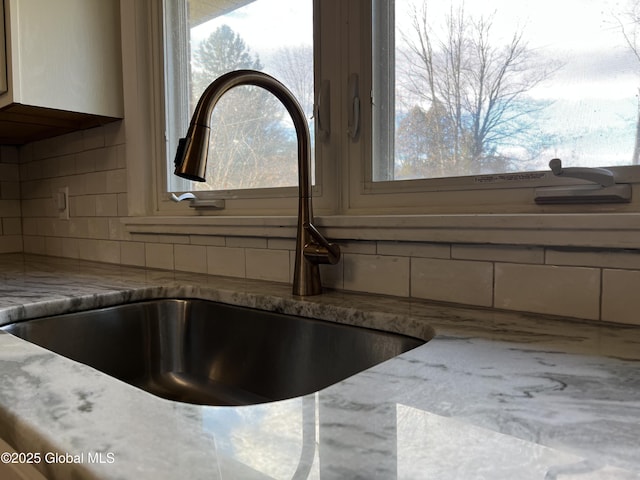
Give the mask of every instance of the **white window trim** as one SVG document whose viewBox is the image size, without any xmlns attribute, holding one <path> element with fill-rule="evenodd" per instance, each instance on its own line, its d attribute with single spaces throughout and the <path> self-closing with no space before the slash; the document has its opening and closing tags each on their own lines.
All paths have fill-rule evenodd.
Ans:
<svg viewBox="0 0 640 480">
<path fill-rule="evenodd" d="M 366 215 L 350 200 L 348 189 L 342 186 L 339 194 L 335 181 L 325 185 L 334 198 L 342 198 L 337 207 L 329 207 L 326 212 L 316 211 L 316 222 L 330 238 L 350 240 L 374 240 L 572 246 L 615 248 L 640 248 L 640 209 L 636 194 L 631 204 L 620 206 L 533 206 L 530 212 L 498 210 L 488 202 L 485 212 L 470 214 L 461 212 L 463 208 L 453 201 L 444 213 L 411 214 L 388 214 L 385 209 L 394 209 L 393 194 L 383 195 L 387 207 L 378 206 L 374 216 L 369 208 Z M 157 43 L 160 33 L 156 25 L 148 20 L 159 16 L 157 1 L 136 0 L 121 4 L 122 33 L 123 45 L 136 45 L 123 50 L 125 105 L 126 153 L 128 169 L 128 193 L 129 217 L 121 219 L 129 233 L 197 235 L 239 235 L 294 238 L 295 214 L 273 216 L 255 215 L 255 209 L 249 209 L 244 216 L 203 216 L 181 204 L 173 204 L 170 211 L 160 209 L 154 195 L 158 165 L 156 159 L 164 157 L 162 153 L 164 142 L 162 124 L 164 106 L 161 81 L 156 74 L 162 70 L 162 45 Z M 363 165 L 352 162 L 351 166 L 341 165 L 341 175 L 349 176 L 352 184 L 365 185 L 360 174 Z M 347 145 L 323 145 L 325 155 L 335 158 L 355 147 Z M 344 120 L 345 114 L 331 107 L 331 121 L 334 126 Z M 353 8 L 354 2 L 336 2 L 336 8 Z M 450 195 L 462 204 L 460 192 L 451 189 Z M 342 98 L 347 95 L 346 87 L 334 88 Z M 334 164 L 326 168 L 325 176 L 332 170 L 337 175 L 338 166 Z M 429 192 L 415 193 L 431 201 Z M 328 76 L 333 83 L 338 75 L 332 71 Z M 631 181 L 639 181 L 636 169 Z"/>
<path fill-rule="evenodd" d="M 488 244 L 501 245 L 526 245 L 563 246 L 597 248 L 640 249 L 640 215 L 635 213 L 572 214 L 496 214 L 474 215 L 382 215 L 374 216 L 340 215 L 316 216 L 316 224 L 328 238 L 337 241 L 342 240 Z M 235 217 L 229 216 L 207 217 L 164 217 L 155 216 L 122 218 L 127 231 L 132 234 L 153 235 L 232 236 L 276 238 L 295 238 L 296 217 L 291 216 Z"/>
</svg>

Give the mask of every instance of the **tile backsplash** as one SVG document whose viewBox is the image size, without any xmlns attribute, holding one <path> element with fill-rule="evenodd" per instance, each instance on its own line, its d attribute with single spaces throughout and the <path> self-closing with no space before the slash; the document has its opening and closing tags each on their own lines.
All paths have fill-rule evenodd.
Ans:
<svg viewBox="0 0 640 480">
<path fill-rule="evenodd" d="M 0 253 L 16 252 L 22 250 L 22 228 L 20 196 L 19 156 L 17 147 L 0 146 Z"/>
<path fill-rule="evenodd" d="M 292 277 L 295 243 L 292 238 L 267 238 L 228 235 L 216 236 L 180 234 L 129 234 L 119 219 L 127 216 L 127 163 L 123 125 L 118 122 L 102 127 L 30 144 L 20 148 L 2 147 L 0 151 L 0 217 L 2 221 L 0 236 L 0 252 L 17 251 L 155 268 L 289 282 Z M 380 241 L 372 239 L 367 241 L 339 240 L 344 255 L 339 265 L 322 267 L 323 284 L 331 288 L 565 316 L 593 320 L 640 324 L 640 250 L 567 248 L 540 245 L 522 246 Z M 69 186 L 70 220 L 59 219 L 54 198 L 58 188 Z"/>
</svg>

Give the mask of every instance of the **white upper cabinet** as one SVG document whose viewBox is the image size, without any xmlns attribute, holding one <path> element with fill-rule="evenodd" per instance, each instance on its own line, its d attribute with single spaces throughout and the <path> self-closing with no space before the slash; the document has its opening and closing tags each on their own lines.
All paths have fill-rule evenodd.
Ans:
<svg viewBox="0 0 640 480">
<path fill-rule="evenodd" d="M 122 73 L 119 0 L 4 0 L 6 50 L 7 92 L 0 95 L 0 144 L 20 144 L 103 124 L 123 117 Z"/>
</svg>

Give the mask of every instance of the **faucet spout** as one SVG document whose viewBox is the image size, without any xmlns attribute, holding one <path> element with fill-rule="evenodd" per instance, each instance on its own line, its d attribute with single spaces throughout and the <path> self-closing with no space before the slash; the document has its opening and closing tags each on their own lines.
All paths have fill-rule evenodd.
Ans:
<svg viewBox="0 0 640 480">
<path fill-rule="evenodd" d="M 293 285 L 293 294 L 303 296 L 320 294 L 322 290 L 319 268 L 319 264 L 324 263 L 336 264 L 340 258 L 340 250 L 338 245 L 328 242 L 313 224 L 311 189 L 311 168 L 310 133 L 302 108 L 291 92 L 278 80 L 262 72 L 251 70 L 238 70 L 226 74 L 213 81 L 200 97 L 193 115 L 185 138 L 180 139 L 175 159 L 175 175 L 195 181 L 205 181 L 206 164 L 209 146 L 211 116 L 214 108 L 220 99 L 228 90 L 241 85 L 251 85 L 264 88 L 278 98 L 285 107 L 292 118 L 297 138 L 298 170 L 298 187 L 299 195 L 295 261 Z"/>
</svg>

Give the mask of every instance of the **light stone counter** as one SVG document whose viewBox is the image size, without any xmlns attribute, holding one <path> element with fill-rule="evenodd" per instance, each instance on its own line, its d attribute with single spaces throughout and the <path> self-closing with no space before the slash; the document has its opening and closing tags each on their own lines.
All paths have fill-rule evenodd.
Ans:
<svg viewBox="0 0 640 480">
<path fill-rule="evenodd" d="M 164 400 L 5 333 L 0 333 L 0 437 L 19 451 L 43 455 L 38 467 L 48 478 L 159 479 L 465 479 L 640 479 L 640 328 L 565 321 L 555 318 L 436 305 L 418 301 L 334 292 L 302 300 L 292 296 L 288 285 L 146 270 L 34 256 L 0 255 L 0 323 L 157 297 L 195 297 L 420 335 L 434 328 L 437 336 L 428 343 L 315 394 L 295 399 L 248 407 L 216 407 L 191 405 Z"/>
</svg>

